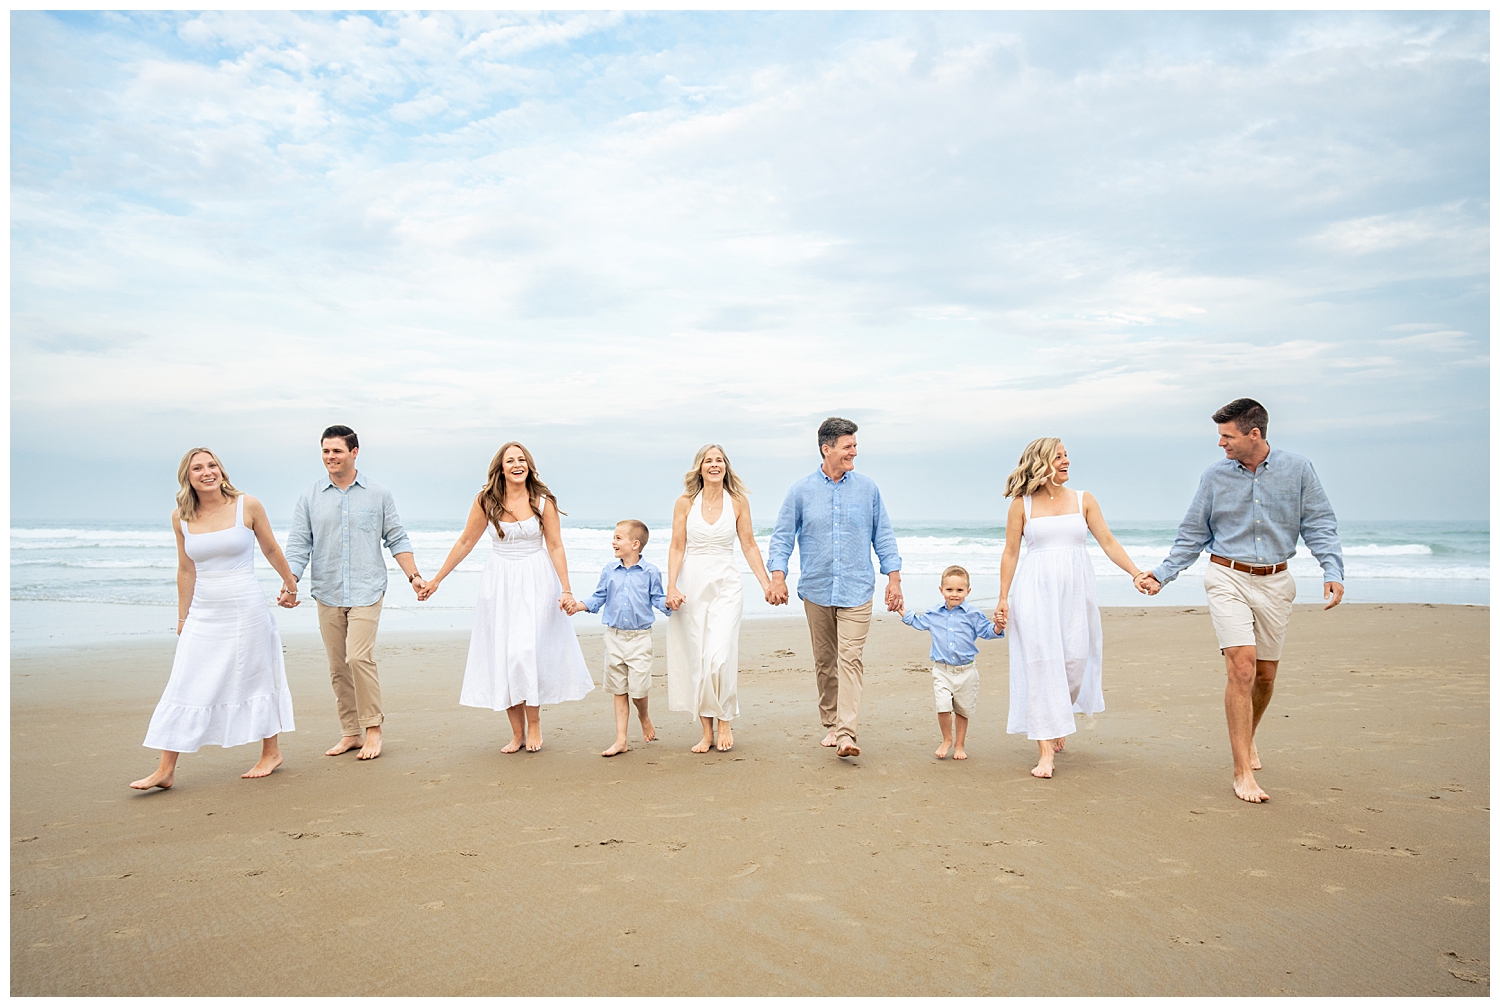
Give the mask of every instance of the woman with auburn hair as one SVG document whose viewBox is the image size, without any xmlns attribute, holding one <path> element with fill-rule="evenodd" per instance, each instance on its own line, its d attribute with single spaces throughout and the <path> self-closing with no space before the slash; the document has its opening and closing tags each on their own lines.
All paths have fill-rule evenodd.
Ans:
<svg viewBox="0 0 1500 1007">
<path fill-rule="evenodd" d="M 534 753 L 543 747 L 539 716 L 541 705 L 581 699 L 594 687 L 572 625 L 562 607 L 572 600 L 556 498 L 538 476 L 532 455 L 514 440 L 502 446 L 490 463 L 487 482 L 472 504 L 466 524 L 438 574 L 417 595 L 425 602 L 484 536 L 492 547 L 482 575 L 460 699 L 461 705 L 506 711 L 513 734 L 512 740 L 500 750 L 509 755 L 523 748 Z"/>
<path fill-rule="evenodd" d="M 745 488 L 734 473 L 722 448 L 712 443 L 700 448 L 684 481 L 686 491 L 675 504 L 666 583 L 666 605 L 674 614 L 667 624 L 668 704 L 671 710 L 691 712 L 701 723 L 702 739 L 690 749 L 695 753 L 733 748 L 732 722 L 738 715 L 737 692 L 738 637 L 743 608 L 741 576 L 733 555 L 735 538 L 768 600 L 771 582 L 755 539 Z"/>
<path fill-rule="evenodd" d="M 1028 444 L 1006 482 L 1005 495 L 1011 498 L 1002 560 L 1000 598 L 993 617 L 998 629 L 1008 629 L 1010 656 L 1010 705 L 1007 733 L 1024 733 L 1038 744 L 1039 759 L 1031 774 L 1041 779 L 1053 776 L 1055 753 L 1064 750 L 1064 737 L 1075 731 L 1074 713 L 1102 713 L 1102 633 L 1094 574 L 1085 543 L 1090 531 L 1111 561 L 1131 575 L 1138 590 L 1144 576 L 1109 530 L 1098 504 L 1089 493 L 1064 487 L 1070 475 L 1067 451 L 1058 437 L 1042 437 Z"/>
<path fill-rule="evenodd" d="M 260 759 L 241 778 L 266 778 L 282 763 L 278 735 L 295 728 L 279 633 L 254 572 L 254 549 L 257 544 L 283 582 L 287 608 L 296 606 L 297 583 L 275 538 L 262 504 L 233 486 L 216 455 L 206 447 L 190 448 L 178 465 L 179 492 L 170 518 L 178 551 L 178 638 L 170 678 L 150 722 L 143 746 L 162 750 L 157 771 L 129 785 L 136 790 L 171 789 L 179 755 L 213 743 L 225 748 L 261 741 Z"/>
</svg>

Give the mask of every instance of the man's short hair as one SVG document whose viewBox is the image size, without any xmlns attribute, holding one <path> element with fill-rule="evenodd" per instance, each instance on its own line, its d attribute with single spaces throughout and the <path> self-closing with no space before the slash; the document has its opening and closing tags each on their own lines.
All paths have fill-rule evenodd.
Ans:
<svg viewBox="0 0 1500 1007">
<path fill-rule="evenodd" d="M 358 436 L 353 429 L 343 425 L 332 425 L 325 429 L 320 439 L 320 446 L 323 441 L 332 438 L 343 438 L 347 450 L 357 450 L 359 446 Z"/>
<path fill-rule="evenodd" d="M 944 570 L 940 579 L 940 583 L 951 576 L 961 577 L 964 581 L 966 586 L 970 586 L 970 579 L 968 571 L 961 566 L 955 565 L 951 565 Z"/>
<path fill-rule="evenodd" d="M 1267 436 L 1268 413 L 1258 401 L 1248 398 L 1241 398 L 1228 403 L 1213 414 L 1212 419 L 1216 424 L 1233 422 L 1241 434 L 1248 434 L 1251 429 L 1259 428 L 1264 440 Z"/>
<path fill-rule="evenodd" d="M 626 519 L 617 522 L 617 528 L 625 528 L 627 535 L 639 542 L 640 548 L 644 549 L 649 540 L 649 529 L 644 522 L 634 519 Z"/>
<path fill-rule="evenodd" d="M 858 427 L 854 422 L 840 417 L 829 417 L 822 422 L 818 429 L 818 443 L 820 454 L 825 446 L 832 447 L 843 436 L 856 434 Z"/>
</svg>

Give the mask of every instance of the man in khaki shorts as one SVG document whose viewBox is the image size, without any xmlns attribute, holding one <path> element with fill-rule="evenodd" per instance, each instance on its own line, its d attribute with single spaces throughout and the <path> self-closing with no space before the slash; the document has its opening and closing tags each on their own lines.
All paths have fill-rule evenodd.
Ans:
<svg viewBox="0 0 1500 1007">
<path fill-rule="evenodd" d="M 1335 515 L 1310 462 L 1301 456 L 1270 448 L 1266 439 L 1267 411 L 1253 399 L 1237 399 L 1212 414 L 1226 458 L 1206 470 L 1167 559 L 1142 580 L 1142 589 L 1153 595 L 1208 550 L 1211 563 L 1204 576 L 1209 609 L 1227 671 L 1225 707 L 1234 765 L 1234 791 L 1240 799 L 1257 804 L 1270 800 L 1254 779 L 1254 771 L 1262 768 L 1255 745 L 1255 731 L 1271 698 L 1296 586 L 1288 567 L 1299 535 L 1323 568 L 1325 611 L 1339 604 L 1343 596 L 1343 560 Z"/>
<path fill-rule="evenodd" d="M 324 430 L 320 446 L 327 474 L 298 498 L 285 555 L 299 582 L 310 560 L 312 568 L 312 594 L 317 603 L 320 629 L 329 661 L 342 735 L 340 741 L 324 754 L 335 756 L 357 748 L 361 761 L 376 758 L 381 753 L 383 710 L 373 647 L 388 579 L 381 548 L 383 542 L 417 592 L 426 585 L 416 569 L 412 548 L 388 490 L 365 479 L 354 467 L 360 447 L 357 435 L 348 426 L 336 425 Z"/>
</svg>

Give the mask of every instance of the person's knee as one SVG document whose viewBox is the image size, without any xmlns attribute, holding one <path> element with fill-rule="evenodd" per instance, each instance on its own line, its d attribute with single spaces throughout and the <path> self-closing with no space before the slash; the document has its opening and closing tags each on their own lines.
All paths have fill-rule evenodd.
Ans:
<svg viewBox="0 0 1500 1007">
<path fill-rule="evenodd" d="M 1229 680 L 1236 685 L 1248 686 L 1255 681 L 1257 674 L 1257 666 L 1254 647 L 1233 647 L 1223 651 Z"/>
<path fill-rule="evenodd" d="M 1255 684 L 1262 687 L 1274 685 L 1279 662 L 1256 660 L 1255 665 Z"/>
</svg>

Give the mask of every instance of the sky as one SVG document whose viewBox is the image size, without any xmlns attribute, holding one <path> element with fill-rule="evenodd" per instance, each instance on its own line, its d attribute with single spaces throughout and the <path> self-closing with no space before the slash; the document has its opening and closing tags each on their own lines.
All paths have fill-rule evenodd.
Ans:
<svg viewBox="0 0 1500 1007">
<path fill-rule="evenodd" d="M 895 522 L 1004 520 L 1003 480 L 1031 438 L 1064 437 L 1074 478 L 1115 519 L 1176 520 L 1217 451 L 1212 411 L 1240 395 L 1267 405 L 1271 445 L 1309 456 L 1344 519 L 1486 519 L 1489 505 L 1489 25 L 1487 13 L 949 13 L 135 14 L 11 13 L 12 520 L 166 518 L 182 452 L 201 443 L 284 525 L 297 494 L 319 476 L 318 432 L 340 422 L 360 432 L 362 472 L 392 489 L 407 520 L 461 520 L 501 443 L 521 439 L 572 520 L 665 517 L 698 446 L 717 441 L 750 485 L 757 526 L 769 523 L 788 484 L 817 467 L 816 425 L 830 414 L 859 423 L 859 469 L 877 479 Z"/>
</svg>

